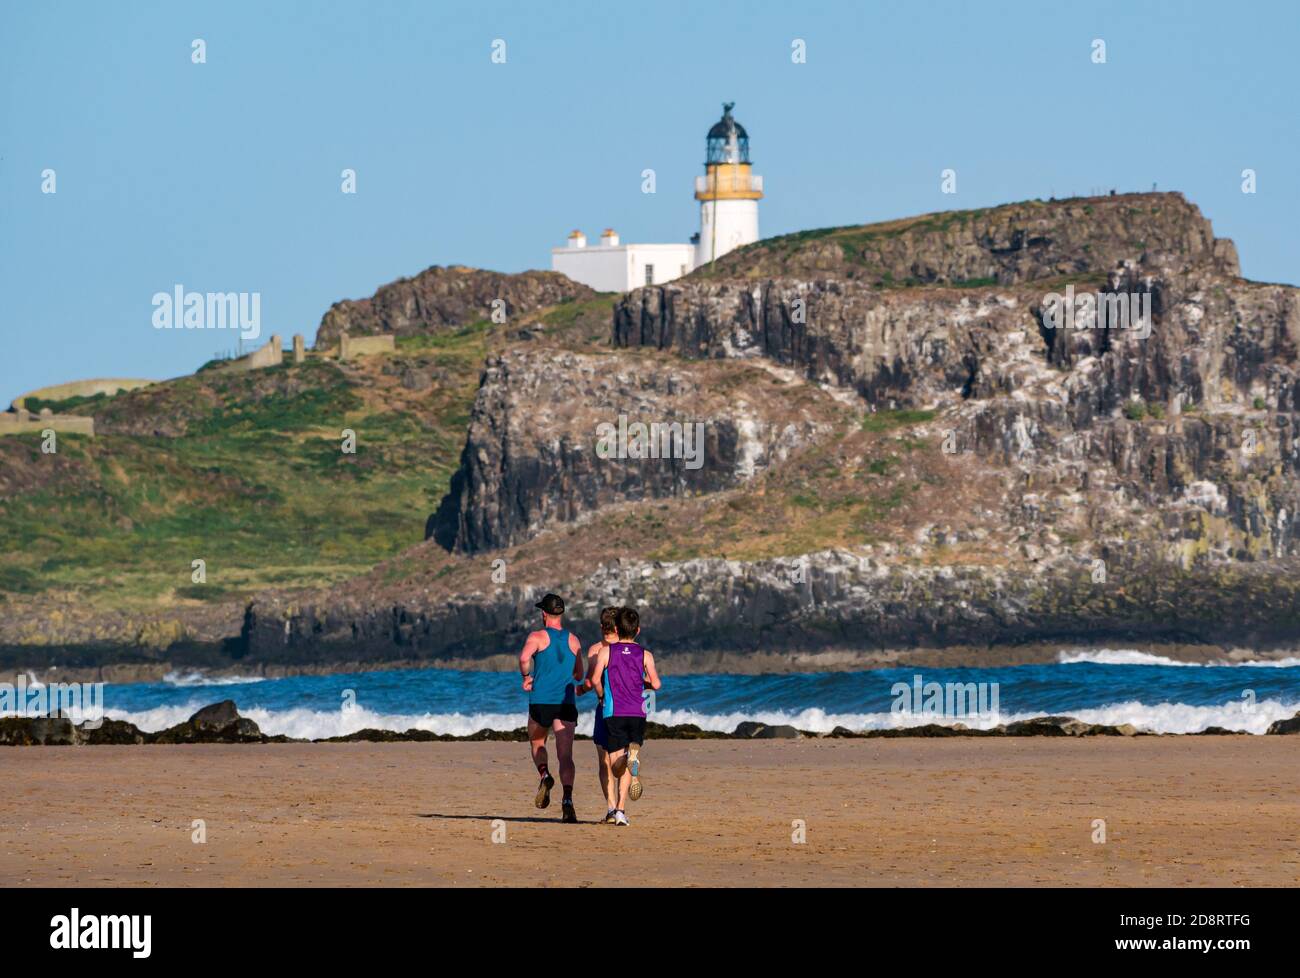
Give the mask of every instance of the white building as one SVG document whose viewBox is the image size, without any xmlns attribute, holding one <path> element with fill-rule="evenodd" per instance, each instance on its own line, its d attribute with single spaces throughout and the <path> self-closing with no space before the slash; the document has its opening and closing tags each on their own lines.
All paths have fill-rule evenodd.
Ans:
<svg viewBox="0 0 1300 978">
<path fill-rule="evenodd" d="M 597 246 L 588 246 L 585 234 L 575 229 L 569 236 L 567 247 L 552 248 L 552 269 L 599 291 L 624 292 L 642 285 L 666 283 L 759 238 L 758 202 L 763 196 L 762 178 L 751 173 L 747 131 L 730 116 L 734 103 L 725 103 L 723 118 L 710 129 L 706 141 L 705 176 L 695 178 L 695 199 L 700 202 L 700 229 L 687 244 L 620 244 L 618 235 L 610 228 L 604 231 Z"/>
<path fill-rule="evenodd" d="M 568 247 L 552 249 L 552 269 L 601 292 L 625 292 L 640 285 L 665 283 L 688 273 L 695 267 L 695 250 L 693 244 L 620 244 L 618 234 L 611 229 L 605 229 L 598 246 L 588 246 L 585 234 L 576 230 L 569 234 Z"/>
</svg>

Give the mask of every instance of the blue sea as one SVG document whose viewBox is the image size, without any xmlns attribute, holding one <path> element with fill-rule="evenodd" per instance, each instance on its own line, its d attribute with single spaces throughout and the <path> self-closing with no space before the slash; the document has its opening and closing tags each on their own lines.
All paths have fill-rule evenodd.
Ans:
<svg viewBox="0 0 1300 978">
<path fill-rule="evenodd" d="M 1053 664 L 979 669 L 895 669 L 779 675 L 667 675 L 651 706 L 651 719 L 666 724 L 693 723 L 704 729 L 729 732 L 741 721 L 754 720 L 826 733 L 838 725 L 856 730 L 935 722 L 983 728 L 1044 714 L 1067 714 L 1087 722 L 1133 725 L 1153 732 L 1192 733 L 1212 725 L 1261 735 L 1272 722 L 1300 712 L 1300 657 L 1267 663 L 1184 664 L 1143 652 L 1122 650 L 1075 652 L 1063 650 Z M 160 683 L 109 685 L 104 692 L 105 714 L 154 732 L 181 721 L 206 704 L 229 698 L 267 734 L 309 739 L 343 735 L 368 727 L 402 731 L 412 728 L 463 736 L 484 728 L 508 730 L 523 726 L 527 700 L 516 674 L 430 669 L 260 679 L 173 674 Z M 590 734 L 595 700 L 590 694 L 580 698 L 578 732 Z M 947 690 L 960 684 L 968 694 L 954 697 Z"/>
</svg>

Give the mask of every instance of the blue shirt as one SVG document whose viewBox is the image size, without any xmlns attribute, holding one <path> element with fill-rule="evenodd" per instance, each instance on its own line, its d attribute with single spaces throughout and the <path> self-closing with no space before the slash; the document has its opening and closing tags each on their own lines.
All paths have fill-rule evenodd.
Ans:
<svg viewBox="0 0 1300 978">
<path fill-rule="evenodd" d="M 571 649 L 568 630 L 548 627 L 549 645 L 532 656 L 532 687 L 529 694 L 529 704 L 572 704 L 576 703 L 573 676 L 575 655 Z"/>
</svg>

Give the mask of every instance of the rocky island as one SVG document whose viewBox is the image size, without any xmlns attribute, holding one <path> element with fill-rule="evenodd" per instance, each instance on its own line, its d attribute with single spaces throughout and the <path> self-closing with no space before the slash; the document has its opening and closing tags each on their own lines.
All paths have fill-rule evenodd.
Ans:
<svg viewBox="0 0 1300 978">
<path fill-rule="evenodd" d="M 656 652 L 688 668 L 865 667 L 922 655 L 947 664 L 1029 660 L 1062 643 L 1132 643 L 1178 649 L 1186 657 L 1265 655 L 1300 645 L 1295 533 L 1300 289 L 1241 278 L 1236 251 L 1181 194 L 1153 193 L 1025 203 L 763 239 L 671 283 L 601 297 L 552 272 L 514 275 L 436 268 L 325 313 L 317 346 L 342 332 L 395 334 L 394 356 L 344 363 L 316 359 L 231 378 L 207 371 L 95 404 L 96 441 L 48 463 L 20 438 L 0 442 L 4 532 L 18 541 L 22 517 L 95 499 L 81 543 L 89 559 L 139 585 L 87 598 L 95 566 L 52 582 L 39 572 L 42 542 L 5 568 L 1 666 L 150 676 L 182 664 L 273 673 L 384 664 L 490 665 L 517 647 L 537 596 L 550 589 L 569 595 L 574 628 L 592 630 L 599 607 L 615 599 L 653 607 Z M 245 546 L 204 589 L 188 579 L 193 542 L 174 530 L 203 506 L 195 497 L 142 508 L 123 485 L 148 485 L 183 463 L 247 505 L 247 522 L 228 529 Z M 598 452 L 598 427 L 623 424 L 701 425 L 698 459 Z M 1145 328 L 1056 328 L 1047 315 L 1050 295 L 1121 296 L 1150 311 Z M 136 532 L 173 555 L 170 583 L 133 565 L 122 546 Z M 256 469 L 212 447 L 219 437 L 255 453 Z M 296 570 L 266 571 L 278 546 L 297 557 Z M 353 427 L 361 450 L 339 456 L 338 429 Z"/>
</svg>

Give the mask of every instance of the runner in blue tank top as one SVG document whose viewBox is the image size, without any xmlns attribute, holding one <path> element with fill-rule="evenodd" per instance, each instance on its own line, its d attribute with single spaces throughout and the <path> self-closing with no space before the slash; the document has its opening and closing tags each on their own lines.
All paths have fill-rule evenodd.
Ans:
<svg viewBox="0 0 1300 978">
<path fill-rule="evenodd" d="M 549 733 L 554 730 L 563 793 L 562 820 L 571 823 L 577 821 L 572 798 L 575 771 L 572 754 L 574 732 L 577 716 L 574 684 L 583 679 L 579 640 L 562 626 L 561 618 L 565 609 L 563 598 L 549 593 L 535 606 L 542 610 L 543 628 L 529 634 L 520 656 L 520 671 L 523 678 L 523 689 L 529 693 L 528 733 L 533 760 L 541 779 L 535 799 L 536 808 L 548 808 L 554 777 L 549 773 L 546 743 Z"/>
<path fill-rule="evenodd" d="M 639 752 L 645 736 L 646 714 L 642 693 L 644 688 L 659 690 L 661 686 L 652 654 L 633 641 L 640 633 L 639 616 L 635 609 L 624 607 L 616 615 L 618 640 L 601 652 L 591 682 L 598 691 L 602 701 L 601 708 L 605 718 L 606 739 L 612 775 L 617 779 L 617 796 L 613 824 L 626 826 L 628 822 L 625 810 L 626 800 L 640 798 L 642 786 L 639 777 Z"/>
</svg>

